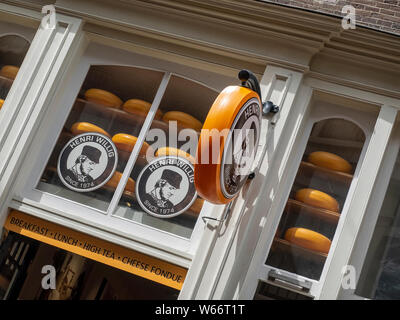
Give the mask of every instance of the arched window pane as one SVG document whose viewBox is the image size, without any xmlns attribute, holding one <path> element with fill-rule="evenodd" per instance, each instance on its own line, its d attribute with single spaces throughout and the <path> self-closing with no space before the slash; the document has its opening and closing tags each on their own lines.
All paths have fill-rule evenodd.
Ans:
<svg viewBox="0 0 400 320">
<path fill-rule="evenodd" d="M 319 279 L 346 200 L 347 195 L 361 152 L 365 139 L 363 131 L 351 121 L 333 118 L 320 121 L 314 124 L 292 188 L 277 231 L 266 264 L 313 279 Z"/>
<path fill-rule="evenodd" d="M 8 35 L 0 37 L 0 109 L 5 100 L 12 85 L 22 63 L 27 52 L 29 48 L 30 44 L 27 40 L 19 36 L 15 35 Z"/>
</svg>

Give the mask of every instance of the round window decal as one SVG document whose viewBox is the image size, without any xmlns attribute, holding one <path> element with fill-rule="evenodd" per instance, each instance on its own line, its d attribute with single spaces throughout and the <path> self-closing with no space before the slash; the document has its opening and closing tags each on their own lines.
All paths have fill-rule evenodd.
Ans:
<svg viewBox="0 0 400 320">
<path fill-rule="evenodd" d="M 137 201 L 144 211 L 154 216 L 161 218 L 168 218 L 176 216 L 184 212 L 192 205 L 196 198 L 197 194 L 194 182 L 194 166 L 186 159 L 174 156 L 165 156 L 157 158 L 148 164 L 140 173 L 136 182 L 136 193 Z"/>
<path fill-rule="evenodd" d="M 117 150 L 111 139 L 104 135 L 97 133 L 86 133 L 76 136 L 68 141 L 59 155 L 57 169 L 58 175 L 63 184 L 70 189 L 79 192 L 87 192 L 95 190 L 104 185 L 112 176 L 115 172 L 118 160 Z"/>
</svg>

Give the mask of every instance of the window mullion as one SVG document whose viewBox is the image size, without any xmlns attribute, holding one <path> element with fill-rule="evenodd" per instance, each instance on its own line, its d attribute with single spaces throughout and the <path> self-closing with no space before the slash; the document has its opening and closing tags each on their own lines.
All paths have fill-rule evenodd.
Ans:
<svg viewBox="0 0 400 320">
<path fill-rule="evenodd" d="M 397 122 L 395 131 L 391 140 L 385 153 L 385 157 L 382 162 L 382 166 L 372 192 L 373 195 L 370 199 L 363 221 L 362 229 L 360 231 L 357 237 L 356 243 L 351 258 L 351 265 L 353 265 L 357 271 L 356 276 L 357 277 L 356 284 L 360 279 L 361 273 L 375 229 L 384 201 L 384 199 L 388 190 L 392 174 L 395 168 L 400 145 L 400 128 Z M 355 295 L 355 288 L 353 289 L 341 290 L 339 297 L 343 297 L 346 299 L 367 299 L 367 298 Z"/>
<path fill-rule="evenodd" d="M 159 107 L 162 98 L 166 90 L 171 74 L 167 72 L 163 77 L 154 99 L 151 107 L 141 129 L 137 142 L 134 147 L 131 153 L 119 183 L 115 191 L 112 199 L 110 203 L 107 211 L 107 215 L 110 216 L 114 213 L 122 196 L 124 189 L 135 163 L 152 123 L 156 112 Z"/>
</svg>

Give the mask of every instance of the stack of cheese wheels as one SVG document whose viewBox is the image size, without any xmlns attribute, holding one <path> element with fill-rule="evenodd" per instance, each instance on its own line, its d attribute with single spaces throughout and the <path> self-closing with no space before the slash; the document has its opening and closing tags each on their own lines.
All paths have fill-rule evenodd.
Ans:
<svg viewBox="0 0 400 320">
<path fill-rule="evenodd" d="M 137 114 L 145 117 L 148 113 L 151 107 L 151 103 L 148 102 L 143 100 L 137 99 L 129 99 L 122 105 L 122 109 L 127 112 L 133 114 Z M 163 113 L 159 108 L 156 112 L 154 119 L 159 120 L 163 117 Z"/>
<path fill-rule="evenodd" d="M 313 152 L 309 155 L 307 160 L 311 163 L 317 166 L 329 169 L 336 171 L 347 173 L 349 173 L 352 171 L 352 167 L 350 163 L 344 159 L 337 155 L 332 153 L 321 151 L 315 151 L 317 152 Z"/>
<path fill-rule="evenodd" d="M 293 227 L 295 228 L 290 228 L 285 232 L 284 239 L 291 243 L 304 248 L 326 254 L 328 254 L 331 245 L 331 241 L 323 235 L 314 231 L 308 229 Z"/>
<path fill-rule="evenodd" d="M 13 80 L 15 79 L 19 70 L 19 67 L 11 65 L 6 65 L 1 68 L 0 73 L 1 76 L 6 77 Z"/>
<path fill-rule="evenodd" d="M 105 186 L 110 188 L 114 190 L 117 186 L 122 176 L 122 173 L 118 171 L 116 171 L 112 177 L 110 179 L 105 185 Z M 135 181 L 131 178 L 129 177 L 125 187 L 125 191 L 127 191 L 133 193 L 135 192 Z"/>
<path fill-rule="evenodd" d="M 133 149 L 135 145 L 138 140 L 138 138 L 132 135 L 127 134 L 123 133 L 115 134 L 112 138 L 112 140 L 118 149 L 124 151 L 128 152 L 132 152 Z M 150 146 L 145 142 L 144 141 L 141 149 L 139 153 L 140 155 L 145 156 Z"/>
<path fill-rule="evenodd" d="M 83 134 L 81 133 L 96 132 L 107 136 L 111 139 L 111 135 L 107 132 L 101 128 L 93 124 L 86 122 L 77 122 L 72 125 L 70 130 L 74 135 Z"/>
<path fill-rule="evenodd" d="M 165 113 L 162 119 L 163 121 L 167 123 L 171 121 L 176 121 L 178 126 L 185 128 L 190 128 L 199 131 L 202 129 L 202 123 L 198 120 L 192 116 L 186 113 L 178 111 L 170 111 Z"/>
<path fill-rule="evenodd" d="M 187 153 L 184 151 L 176 148 L 170 147 L 162 147 L 158 149 L 155 154 L 156 157 L 165 156 L 175 156 L 184 158 L 188 160 L 192 163 L 194 163 L 195 159 L 188 153 Z"/>
<path fill-rule="evenodd" d="M 330 210 L 330 211 L 339 212 L 339 205 L 336 199 L 325 193 L 317 190 L 308 188 L 304 188 L 297 191 L 295 195 L 295 199 L 304 203 L 312 206 Z"/>
<path fill-rule="evenodd" d="M 108 107 L 115 108 L 120 108 L 123 102 L 119 97 L 112 93 L 105 90 L 94 88 L 87 90 L 84 95 L 86 100 L 89 101 L 97 103 Z"/>
<path fill-rule="evenodd" d="M 0 99 L 0 110 L 3 105 L 4 103 L 4 100 L 2 99 Z"/>
</svg>

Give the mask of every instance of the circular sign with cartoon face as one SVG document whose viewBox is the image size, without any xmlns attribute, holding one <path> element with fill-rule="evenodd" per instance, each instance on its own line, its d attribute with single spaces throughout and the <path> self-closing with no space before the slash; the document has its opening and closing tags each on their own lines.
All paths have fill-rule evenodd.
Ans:
<svg viewBox="0 0 400 320">
<path fill-rule="evenodd" d="M 195 183 L 198 194 L 204 199 L 215 204 L 225 204 L 233 200 L 243 187 L 252 169 L 259 141 L 262 115 L 262 105 L 258 94 L 249 88 L 237 86 L 229 86 L 222 91 L 214 102 L 203 125 L 197 149 L 195 168 Z"/>
<path fill-rule="evenodd" d="M 87 192 L 95 190 L 104 185 L 112 176 L 115 172 L 118 160 L 117 150 L 111 139 L 104 135 L 92 132 L 78 135 L 71 139 L 64 147 L 59 156 L 57 169 L 58 175 L 63 184 L 70 189 L 79 192 Z"/>
<path fill-rule="evenodd" d="M 157 158 L 148 164 L 140 173 L 136 182 L 136 193 L 137 201 L 144 211 L 154 216 L 161 218 L 168 218 L 176 216 L 184 212 L 192 205 L 196 198 L 197 194 L 194 182 L 194 166 L 186 159 L 174 156 L 164 156 Z"/>
<path fill-rule="evenodd" d="M 252 98 L 245 103 L 243 107 L 237 115 L 233 123 L 225 144 L 222 158 L 220 174 L 221 190 L 226 198 L 232 198 L 238 193 L 246 181 L 253 164 L 255 157 L 256 148 L 258 144 L 261 118 L 261 110 L 258 98 Z"/>
</svg>

